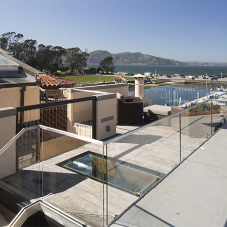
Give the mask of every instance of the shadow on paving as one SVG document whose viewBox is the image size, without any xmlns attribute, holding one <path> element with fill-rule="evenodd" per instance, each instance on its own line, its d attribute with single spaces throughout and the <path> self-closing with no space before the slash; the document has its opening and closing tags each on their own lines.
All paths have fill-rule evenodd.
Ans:
<svg viewBox="0 0 227 227">
<path fill-rule="evenodd" d="M 117 143 L 123 143 L 136 144 L 135 146 L 125 151 L 118 155 L 117 155 L 113 157 L 117 159 L 122 157 L 147 144 L 150 144 L 155 142 L 162 138 L 162 136 L 151 135 L 141 134 L 131 134 L 133 135 L 129 135 L 129 136 L 117 141 Z"/>
<path fill-rule="evenodd" d="M 65 173 L 53 172 L 43 171 L 43 174 L 41 171 L 27 170 L 22 170 L 15 174 L 1 180 L 15 191 L 20 194 L 28 200 L 35 199 L 45 196 L 51 193 L 56 194 L 65 191 L 70 188 L 74 186 L 87 179 L 87 177 L 78 174 L 72 173 Z"/>
</svg>

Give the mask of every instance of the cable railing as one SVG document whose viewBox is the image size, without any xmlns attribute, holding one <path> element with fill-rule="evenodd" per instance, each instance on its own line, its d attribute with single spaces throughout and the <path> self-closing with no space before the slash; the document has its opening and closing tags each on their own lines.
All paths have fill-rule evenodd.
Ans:
<svg viewBox="0 0 227 227">
<path fill-rule="evenodd" d="M 156 105 L 156 104 L 160 105 L 164 105 L 166 104 L 170 106 L 180 106 L 186 103 L 192 102 L 192 101 L 196 102 L 204 97 L 208 96 L 212 94 L 213 90 L 193 88 L 182 87 L 166 86 L 160 86 L 144 85 L 144 97 L 150 99 L 152 105 Z M 131 87 L 129 91 L 129 96 L 135 96 L 135 91 L 134 86 L 136 85 L 131 85 Z"/>
<path fill-rule="evenodd" d="M 89 195 L 93 188 L 95 189 L 94 185 L 90 183 L 86 183 L 78 188 L 74 191 L 65 192 L 66 188 L 70 189 L 73 186 L 86 181 L 86 177 L 80 176 L 77 174 L 70 174 L 67 170 L 57 165 L 61 161 L 79 154 L 81 151 L 76 151 L 86 144 L 91 144 L 102 147 L 102 142 L 91 138 L 85 137 L 51 127 L 40 125 L 35 125 L 24 128 L 13 137 L 0 151 L 0 159 L 5 161 L 1 165 L 1 178 L 0 183 L 3 188 L 10 193 L 12 193 L 32 203 L 36 201 L 43 200 L 52 204 L 52 206 L 59 208 L 69 214 L 73 211 L 80 211 L 77 215 L 73 214 L 72 216 L 76 221 L 78 217 L 83 220 L 90 212 L 75 203 L 75 201 L 71 202 L 67 195 L 71 195 L 75 200 L 75 196 L 82 201 L 82 198 L 85 192 L 83 192 L 82 188 L 90 188 L 85 190 Z M 100 207 L 97 212 L 93 214 L 100 223 L 102 223 L 102 210 Z M 97 197 L 97 195 L 93 195 L 94 199 L 101 202 L 103 197 Z M 45 138 L 51 134 L 52 138 L 48 140 Z M 98 191 L 102 192 L 102 188 L 98 187 Z M 66 209 L 66 208 L 69 204 L 71 206 Z M 87 200 L 87 204 L 91 201 Z"/>
<path fill-rule="evenodd" d="M 36 125 L 35 126 L 31 126 L 26 128 L 24 128 L 13 137 L 0 151 L 0 156 L 9 148 L 12 143 L 13 143 L 19 138 L 27 131 L 34 129 L 36 129 L 40 126 Z"/>
<path fill-rule="evenodd" d="M 17 119 L 16 128 L 18 132 L 24 127 L 41 124 L 50 127 L 55 128 L 66 131 L 76 133 L 76 134 L 92 138 L 96 138 L 96 96 L 77 99 L 73 99 L 60 101 L 28 106 L 17 107 Z"/>
</svg>

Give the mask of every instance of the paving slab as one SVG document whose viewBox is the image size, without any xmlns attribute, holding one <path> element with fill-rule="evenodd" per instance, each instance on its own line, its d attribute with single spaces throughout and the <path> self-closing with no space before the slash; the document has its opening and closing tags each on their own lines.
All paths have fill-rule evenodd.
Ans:
<svg viewBox="0 0 227 227">
<path fill-rule="evenodd" d="M 226 164 L 227 156 L 226 148 L 227 128 L 227 123 L 220 130 L 197 150 L 152 190 L 120 217 L 111 227 L 130 226 L 153 226 L 157 227 L 161 226 L 165 227 L 170 226 L 182 226 L 187 227 L 195 226 L 202 227 L 206 226 L 221 227 L 227 226 L 227 168 Z"/>
</svg>

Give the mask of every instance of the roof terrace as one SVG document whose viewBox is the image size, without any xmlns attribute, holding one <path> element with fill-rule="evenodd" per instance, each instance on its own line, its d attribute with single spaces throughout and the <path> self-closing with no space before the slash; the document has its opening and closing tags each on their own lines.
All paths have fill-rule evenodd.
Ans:
<svg viewBox="0 0 227 227">
<path fill-rule="evenodd" d="M 151 223 L 155 226 L 176 226 L 184 210 L 181 226 L 184 220 L 189 220 L 196 206 L 199 207 L 197 197 L 203 193 L 205 187 L 207 192 L 203 196 L 204 207 L 208 206 L 215 199 L 220 199 L 225 191 L 221 191 L 218 197 L 207 198 L 217 189 L 217 185 L 225 185 L 225 171 L 223 162 L 225 156 L 222 148 L 218 149 L 220 153 L 213 153 L 214 149 L 209 150 L 210 145 L 217 148 L 217 144 L 224 142 L 225 131 L 223 126 L 226 118 L 226 109 L 212 110 L 207 110 L 208 103 L 212 107 L 212 99 L 206 101 L 149 124 L 133 129 L 133 126 L 121 126 L 117 128 L 118 136 L 104 141 L 100 141 L 71 133 L 58 128 L 54 128 L 38 124 L 31 127 L 23 128 L 0 152 L 1 168 L 9 175 L 2 178 L 0 182 L 1 187 L 17 199 L 16 203 L 23 207 L 30 203 L 42 200 L 63 211 L 72 218 L 90 226 L 107 226 L 113 223 L 114 226 L 131 226 L 135 225 L 144 226 Z M 223 222 L 226 209 L 223 205 L 223 213 L 210 209 L 209 214 L 216 212 L 215 221 Z M 202 185 L 201 189 L 194 187 L 198 183 Z M 180 191 L 180 198 L 174 200 Z M 174 210 L 167 207 L 170 203 Z M 1 221 L 7 223 L 6 218 Z M 213 176 L 210 169 L 214 170 Z M 188 200 L 184 199 L 188 194 Z M 200 226 L 204 226 L 200 218 L 201 222 Z M 185 200 L 188 205 L 184 206 Z M 213 145 L 209 144 L 214 141 Z"/>
</svg>

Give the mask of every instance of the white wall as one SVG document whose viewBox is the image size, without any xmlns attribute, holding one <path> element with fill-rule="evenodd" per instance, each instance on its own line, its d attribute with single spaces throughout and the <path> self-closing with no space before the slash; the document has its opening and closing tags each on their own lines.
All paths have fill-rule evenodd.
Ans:
<svg viewBox="0 0 227 227">
<path fill-rule="evenodd" d="M 136 77 L 135 80 L 135 97 L 138 97 L 143 98 L 144 96 L 144 78 L 142 77 Z"/>
</svg>

